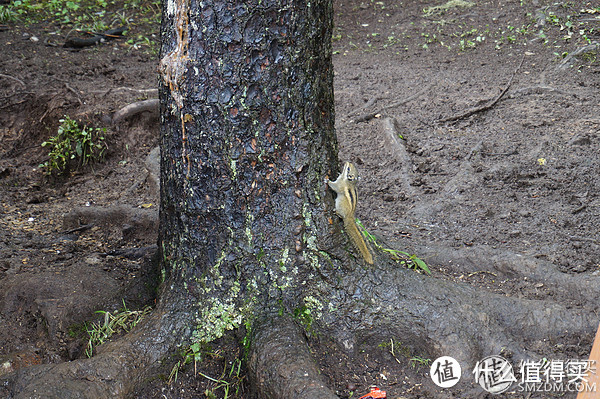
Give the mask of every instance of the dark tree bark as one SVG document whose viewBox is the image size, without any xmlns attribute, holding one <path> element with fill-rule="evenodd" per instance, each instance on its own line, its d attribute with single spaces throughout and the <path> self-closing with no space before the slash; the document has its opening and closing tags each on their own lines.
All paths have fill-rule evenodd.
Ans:
<svg viewBox="0 0 600 399">
<path fill-rule="evenodd" d="M 337 177 L 337 143 L 334 131 L 331 49 L 332 3 L 327 0 L 312 2 L 263 0 L 259 2 L 165 0 L 161 62 L 161 195 L 159 251 L 165 278 L 160 304 L 148 320 L 123 339 L 104 346 L 98 356 L 88 360 L 30 369 L 13 378 L 12 389 L 16 397 L 80 397 L 123 397 L 162 359 L 183 343 L 208 342 L 243 326 L 253 333 L 249 367 L 258 396 L 276 398 L 335 397 L 313 363 L 300 331 L 285 315 L 296 309 L 311 309 L 314 330 L 337 340 L 341 350 L 356 351 L 399 336 L 422 356 L 453 355 L 467 369 L 485 355 L 510 352 L 516 359 L 534 353 L 538 341 L 568 334 L 587 334 L 594 331 L 593 313 L 553 303 L 506 297 L 452 282 L 430 278 L 400 267 L 377 252 L 374 267 L 364 264 L 342 230 L 342 223 L 333 212 L 333 196 L 324 183 L 324 177 Z M 441 262 L 457 255 L 435 250 Z"/>
<path fill-rule="evenodd" d="M 259 308 L 272 311 L 281 306 L 293 309 L 308 291 L 305 284 L 325 261 L 319 246 L 331 234 L 326 211 L 324 176 L 335 170 L 336 139 L 334 134 L 333 91 L 333 71 L 331 61 L 331 29 L 332 5 L 330 1 L 304 2 L 261 1 L 257 2 L 206 2 L 196 10 L 167 12 L 167 19 L 182 12 L 190 18 L 183 30 L 190 35 L 179 36 L 177 24 L 165 24 L 163 35 L 177 40 L 164 42 L 162 64 L 164 85 L 161 91 L 163 103 L 161 221 L 162 255 L 170 283 L 181 287 L 197 301 L 195 319 L 199 321 L 194 331 L 195 340 L 212 340 L 228 329 L 237 327 Z"/>
</svg>

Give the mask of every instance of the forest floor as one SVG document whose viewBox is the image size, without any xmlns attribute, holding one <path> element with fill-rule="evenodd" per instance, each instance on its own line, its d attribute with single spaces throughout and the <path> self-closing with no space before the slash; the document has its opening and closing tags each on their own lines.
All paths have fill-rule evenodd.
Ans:
<svg viewBox="0 0 600 399">
<path fill-rule="evenodd" d="M 420 252 L 423 247 L 476 250 L 491 254 L 511 253 L 545 260 L 566 275 L 599 275 L 600 223 L 600 8 L 595 2 L 575 1 L 558 4 L 542 0 L 508 1 L 394 2 L 390 1 L 336 1 L 334 40 L 335 93 L 340 159 L 355 162 L 360 172 L 358 215 L 365 227 L 389 246 L 423 257 L 435 278 L 457 280 L 506 296 L 552 301 L 554 293 L 542 282 L 533 282 L 519 274 L 496 275 L 481 264 L 467 270 L 459 264 L 437 263 L 433 254 Z M 29 365 L 67 361 L 86 356 L 88 331 L 110 319 L 103 311 L 116 315 L 154 304 L 157 273 L 151 260 L 156 240 L 158 199 L 155 148 L 158 144 L 159 122 L 157 109 L 133 115 L 113 125 L 110 118 L 116 111 L 133 102 L 156 98 L 158 33 L 157 2 L 141 1 L 136 10 L 111 3 L 103 17 L 111 28 L 130 15 L 127 37 L 76 50 L 61 47 L 72 24 L 59 9 L 51 22 L 9 20 L 0 25 L 0 297 L 0 374 Z M 381 344 L 378 352 L 360 353 L 351 358 L 336 349 L 326 337 L 310 337 L 311 349 L 340 398 L 361 397 L 375 384 L 388 392 L 388 398 L 445 398 L 461 396 L 435 386 L 429 375 L 430 360 L 410 351 L 400 337 Z M 206 351 L 205 361 L 181 367 L 176 378 L 168 379 L 177 355 L 165 367 L 164 373 L 141 387 L 136 398 L 177 398 L 226 397 L 249 397 L 236 343 L 225 341 Z M 40 165 L 49 160 L 48 148 L 41 145 L 55 134 L 66 115 L 92 131 L 104 127 L 105 160 L 70 170 L 66 177 L 48 177 Z M 549 354 L 558 346 L 568 346 L 568 355 L 586 360 L 595 331 L 588 335 L 545 344 Z M 575 291 L 559 299 L 572 307 L 595 306 L 595 300 Z M 549 397 L 544 393 L 525 393 L 512 389 L 500 396 L 510 398 Z M 462 370 L 467 379 L 472 370 Z"/>
</svg>

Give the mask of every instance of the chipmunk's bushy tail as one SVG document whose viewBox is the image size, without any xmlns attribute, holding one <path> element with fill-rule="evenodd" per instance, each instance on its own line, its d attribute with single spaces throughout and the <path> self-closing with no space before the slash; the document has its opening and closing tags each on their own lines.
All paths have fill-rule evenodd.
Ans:
<svg viewBox="0 0 600 399">
<path fill-rule="evenodd" d="M 369 264 L 373 264 L 373 258 L 361 234 L 358 229 L 354 220 L 350 218 L 346 218 L 344 221 L 344 225 L 346 230 L 348 234 L 351 238 L 354 244 L 360 252 L 365 261 Z"/>
</svg>

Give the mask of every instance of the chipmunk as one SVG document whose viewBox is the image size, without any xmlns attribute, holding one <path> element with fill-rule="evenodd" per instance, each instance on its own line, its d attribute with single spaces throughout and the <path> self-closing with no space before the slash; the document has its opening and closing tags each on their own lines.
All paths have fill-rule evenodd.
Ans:
<svg viewBox="0 0 600 399">
<path fill-rule="evenodd" d="M 326 181 L 330 188 L 335 191 L 337 195 L 335 205 L 336 212 L 343 220 L 344 226 L 351 239 L 360 252 L 364 259 L 369 264 L 373 264 L 373 258 L 367 247 L 365 242 L 355 223 L 355 214 L 357 202 L 357 196 L 356 183 L 358 179 L 358 172 L 355 166 L 351 162 L 346 162 L 337 180 L 332 182 L 328 178 Z"/>
</svg>

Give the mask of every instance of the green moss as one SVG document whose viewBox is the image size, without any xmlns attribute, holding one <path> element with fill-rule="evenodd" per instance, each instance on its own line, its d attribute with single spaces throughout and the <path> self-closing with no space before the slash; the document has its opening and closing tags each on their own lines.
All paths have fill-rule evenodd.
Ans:
<svg viewBox="0 0 600 399">
<path fill-rule="evenodd" d="M 253 235 L 252 234 L 252 226 L 254 219 L 254 215 L 249 212 L 247 212 L 246 221 L 245 232 L 247 240 L 247 244 L 249 248 L 252 248 Z"/>
<path fill-rule="evenodd" d="M 241 285 L 239 281 L 234 281 L 221 299 L 211 294 L 212 289 L 205 285 L 200 285 L 199 294 L 199 298 L 204 298 L 199 305 L 200 311 L 196 319 L 196 326 L 192 336 L 192 342 L 201 343 L 208 343 L 220 338 L 228 331 L 234 330 L 245 324 L 251 323 L 254 314 L 254 310 L 258 301 L 259 283 L 253 278 L 246 286 L 245 300 L 240 302 Z"/>
<path fill-rule="evenodd" d="M 288 249 L 287 247 L 283 249 L 282 254 L 282 255 L 279 261 L 280 269 L 281 272 L 286 273 L 287 269 L 286 264 L 288 262 L 289 258 L 289 247 Z"/>
<path fill-rule="evenodd" d="M 304 219 L 304 223 L 307 228 L 311 226 L 311 222 L 312 216 L 311 212 L 309 210 L 309 205 L 306 201 L 305 203 L 304 201 L 302 211 L 302 215 Z"/>
<path fill-rule="evenodd" d="M 328 312 L 330 313 L 334 313 L 338 311 L 338 310 L 332 302 L 328 302 Z"/>
<path fill-rule="evenodd" d="M 308 333 L 312 335 L 314 331 L 312 327 L 313 319 L 310 309 L 305 305 L 303 305 L 293 310 L 292 315 L 295 319 L 299 321 L 305 328 Z"/>
<path fill-rule="evenodd" d="M 243 320 L 242 309 L 236 307 L 233 300 L 237 294 L 233 294 L 224 301 L 214 297 L 208 298 L 208 303 L 201 307 L 200 315 L 196 321 L 196 328 L 193 334 L 193 338 L 194 342 L 201 342 L 208 343 L 223 336 L 226 331 L 236 329 L 242 324 Z"/>
<path fill-rule="evenodd" d="M 215 286 L 221 286 L 223 281 L 223 277 L 220 271 L 222 263 L 226 256 L 226 248 L 223 248 L 223 249 L 220 254 L 219 257 L 213 266 L 211 271 L 212 281 Z"/>
<path fill-rule="evenodd" d="M 232 175 L 232 180 L 236 180 L 237 176 L 237 161 L 232 159 L 230 161 L 230 168 Z"/>
<path fill-rule="evenodd" d="M 306 296 L 303 300 L 307 309 L 310 309 L 313 315 L 314 315 L 318 318 L 322 318 L 323 314 L 324 305 L 321 300 L 311 295 L 307 296 Z"/>
</svg>

